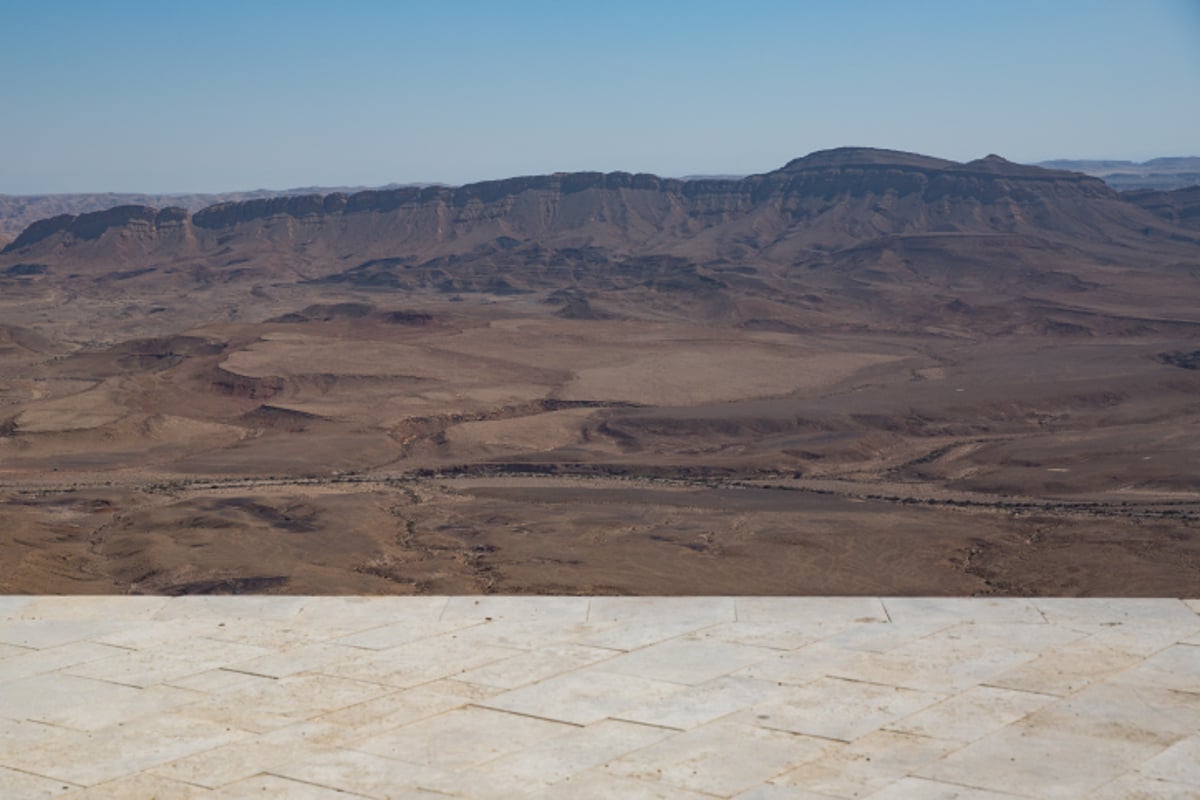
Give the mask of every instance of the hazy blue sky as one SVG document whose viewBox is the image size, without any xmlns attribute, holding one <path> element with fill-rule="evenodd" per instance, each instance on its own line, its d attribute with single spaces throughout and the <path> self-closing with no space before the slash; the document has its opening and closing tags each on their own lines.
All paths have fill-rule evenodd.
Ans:
<svg viewBox="0 0 1200 800">
<path fill-rule="evenodd" d="M 471 0 L 205 0 L 0 0 L 0 193 L 88 191 L 199 191 L 420 181 L 455 183 L 514 175 L 583 169 L 645 171 L 666 174 L 765 172 L 809 151 L 848 144 L 890 147 L 964 160 L 995 152 L 1020 162 L 1062 157 L 1142 159 L 1162 155 L 1200 155 L 1200 0 L 936 0 L 839 1 L 573 0 L 478 2 Z"/>
</svg>

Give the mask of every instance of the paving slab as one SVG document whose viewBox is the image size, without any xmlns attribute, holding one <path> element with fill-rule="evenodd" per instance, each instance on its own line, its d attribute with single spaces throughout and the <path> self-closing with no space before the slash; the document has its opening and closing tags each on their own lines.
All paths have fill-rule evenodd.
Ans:
<svg viewBox="0 0 1200 800">
<path fill-rule="evenodd" d="M 814 800 L 837 798 L 987 800 L 1055 798 L 1200 799 L 1200 601 L 1171 599 L 775 597 L 1 597 L 0 602 L 0 798 L 209 800 L 243 798 L 535 798 Z"/>
</svg>

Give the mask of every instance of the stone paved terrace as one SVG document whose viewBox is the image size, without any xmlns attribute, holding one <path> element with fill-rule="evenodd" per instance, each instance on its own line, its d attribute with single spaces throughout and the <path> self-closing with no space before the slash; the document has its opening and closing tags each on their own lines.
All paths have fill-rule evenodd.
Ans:
<svg viewBox="0 0 1200 800">
<path fill-rule="evenodd" d="M 1200 798 L 1200 601 L 1162 599 L 618 598 L 489 596 L 381 598 L 231 597 L 194 598 L 0 597 L 0 797 L 93 799 L 306 798 L 737 798 L 744 800 L 835 798 L 1000 800 L 1004 798 Z"/>
</svg>

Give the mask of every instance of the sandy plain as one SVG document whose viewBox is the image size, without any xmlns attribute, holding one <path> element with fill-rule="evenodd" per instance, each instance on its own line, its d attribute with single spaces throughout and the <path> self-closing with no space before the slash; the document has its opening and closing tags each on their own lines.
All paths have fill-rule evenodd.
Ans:
<svg viewBox="0 0 1200 800">
<path fill-rule="evenodd" d="M 1184 329 L 1163 324 L 1138 333 L 1017 331 L 998 337 L 926 326 L 900 331 L 828 329 L 762 330 L 663 313 L 571 320 L 538 295 L 392 296 L 309 290 L 263 302 L 255 319 L 176 327 L 143 314 L 81 346 L 75 317 L 43 322 L 38 305 L 11 300 L 4 319 L 17 321 L 0 348 L 0 593 L 412 593 L 1090 595 L 1195 596 L 1200 574 L 1199 372 L 1164 361 L 1162 354 L 1193 349 Z"/>
</svg>

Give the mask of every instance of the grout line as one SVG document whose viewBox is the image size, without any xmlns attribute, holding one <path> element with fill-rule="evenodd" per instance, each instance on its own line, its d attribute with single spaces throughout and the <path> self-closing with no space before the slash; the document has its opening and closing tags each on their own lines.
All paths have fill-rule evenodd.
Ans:
<svg viewBox="0 0 1200 800">
<path fill-rule="evenodd" d="M 269 769 L 260 772 L 255 775 L 224 785 L 228 786 L 245 781 L 252 780 L 261 776 L 273 777 L 284 781 L 326 789 L 353 798 L 363 798 L 369 800 L 371 796 L 358 793 L 345 788 L 284 775 L 274 772 Z"/>
<path fill-rule="evenodd" d="M 588 723 L 578 723 L 560 719 L 524 712 L 520 712 L 502 708 L 486 705 L 486 701 L 477 701 L 463 704 L 460 708 L 475 708 L 496 713 L 508 714 L 510 715 L 570 726 L 582 729 L 588 727 Z"/>
</svg>

